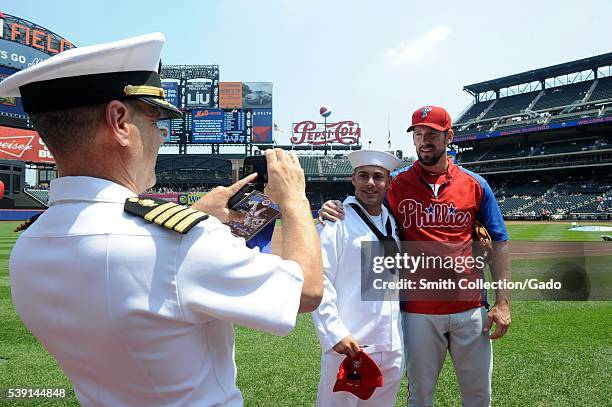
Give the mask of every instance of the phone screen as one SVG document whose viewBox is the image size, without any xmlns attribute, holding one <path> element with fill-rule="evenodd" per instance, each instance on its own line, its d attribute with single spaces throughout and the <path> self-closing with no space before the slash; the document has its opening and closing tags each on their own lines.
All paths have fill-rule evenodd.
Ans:
<svg viewBox="0 0 612 407">
<path fill-rule="evenodd" d="M 244 177 L 256 172 L 258 174 L 258 178 L 256 179 L 255 183 L 260 184 L 268 183 L 267 164 L 266 157 L 263 155 L 259 156 L 250 156 L 245 158 L 244 163 Z"/>
</svg>

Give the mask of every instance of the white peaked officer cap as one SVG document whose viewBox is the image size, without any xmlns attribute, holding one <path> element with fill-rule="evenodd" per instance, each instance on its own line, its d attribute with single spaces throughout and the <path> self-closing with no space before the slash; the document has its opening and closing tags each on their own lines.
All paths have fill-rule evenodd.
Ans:
<svg viewBox="0 0 612 407">
<path fill-rule="evenodd" d="M 397 168 L 401 161 L 393 155 L 386 152 L 374 150 L 358 150 L 348 154 L 348 158 L 354 171 L 358 167 L 371 165 L 381 167 L 391 172 Z"/>
<path fill-rule="evenodd" d="M 161 52 L 165 39 L 162 33 L 152 33 L 114 42 L 72 49 L 60 53 L 44 61 L 11 75 L 0 83 L 0 96 L 11 97 L 21 97 L 24 109 L 27 113 L 35 113 L 93 105 L 117 100 L 136 99 L 159 108 L 161 118 L 179 118 L 183 114 L 174 106 L 165 100 L 160 77 L 161 66 L 160 59 Z"/>
</svg>

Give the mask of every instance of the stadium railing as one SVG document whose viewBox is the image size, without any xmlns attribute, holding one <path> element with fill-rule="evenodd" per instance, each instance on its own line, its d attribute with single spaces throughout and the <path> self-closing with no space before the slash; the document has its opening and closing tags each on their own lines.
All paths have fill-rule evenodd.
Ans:
<svg viewBox="0 0 612 407">
<path fill-rule="evenodd" d="M 49 192 L 48 190 L 38 189 L 26 188 L 22 191 L 27 195 L 29 196 L 33 199 L 42 204 L 46 206 L 48 205 L 49 196 Z"/>
</svg>

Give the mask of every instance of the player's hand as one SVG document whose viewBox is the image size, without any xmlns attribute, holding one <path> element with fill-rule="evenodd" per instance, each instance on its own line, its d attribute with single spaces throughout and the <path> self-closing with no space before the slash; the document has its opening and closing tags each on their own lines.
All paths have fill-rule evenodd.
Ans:
<svg viewBox="0 0 612 407">
<path fill-rule="evenodd" d="M 268 179 L 264 192 L 271 200 L 275 202 L 282 208 L 296 202 L 302 203 L 307 202 L 305 191 L 305 177 L 297 156 L 293 151 L 287 155 L 283 149 L 269 149 L 265 151 L 267 161 Z"/>
<path fill-rule="evenodd" d="M 503 337 L 507 332 L 511 323 L 510 307 L 508 301 L 503 301 L 505 302 L 496 303 L 491 309 L 488 313 L 487 322 L 484 328 L 484 332 L 488 332 L 489 334 L 489 338 L 493 340 Z M 492 328 L 493 322 L 495 322 L 495 331 L 492 335 L 489 332 Z"/>
<path fill-rule="evenodd" d="M 217 218 L 223 223 L 231 221 L 243 222 L 245 218 L 247 216 L 243 213 L 229 209 L 228 204 L 229 199 L 248 183 L 253 182 L 257 178 L 257 173 L 253 173 L 235 183 L 228 187 L 219 186 L 214 188 L 208 193 L 193 204 L 190 208 L 204 212 Z"/>
<path fill-rule="evenodd" d="M 327 219 L 328 220 L 335 222 L 335 221 L 344 219 L 344 211 L 342 202 L 338 200 L 327 200 L 323 205 L 319 211 L 318 215 L 318 219 L 323 225 Z"/>
<path fill-rule="evenodd" d="M 333 348 L 334 351 L 340 354 L 349 355 L 354 358 L 360 351 L 359 345 L 355 339 L 350 335 L 349 335 L 336 344 Z"/>
</svg>

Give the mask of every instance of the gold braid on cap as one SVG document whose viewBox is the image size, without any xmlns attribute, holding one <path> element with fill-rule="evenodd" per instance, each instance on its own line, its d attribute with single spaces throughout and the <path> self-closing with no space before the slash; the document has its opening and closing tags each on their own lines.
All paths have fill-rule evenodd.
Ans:
<svg viewBox="0 0 612 407">
<path fill-rule="evenodd" d="M 131 85 L 126 85 L 124 88 L 124 93 L 128 96 L 150 96 L 164 99 L 164 91 L 162 88 L 158 87 L 143 85 L 139 86 Z"/>
</svg>

